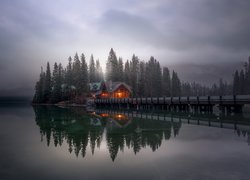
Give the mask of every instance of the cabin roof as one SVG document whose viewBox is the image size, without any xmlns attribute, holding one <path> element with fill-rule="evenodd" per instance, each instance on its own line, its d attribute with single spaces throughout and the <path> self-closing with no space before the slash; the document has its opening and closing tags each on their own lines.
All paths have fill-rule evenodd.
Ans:
<svg viewBox="0 0 250 180">
<path fill-rule="evenodd" d="M 131 92 L 132 92 L 131 87 L 125 83 L 123 82 L 113 82 L 109 81 L 105 83 L 106 87 L 109 92 L 113 92 L 119 88 L 119 87 L 123 85 L 123 86 Z"/>
<path fill-rule="evenodd" d="M 101 93 L 103 89 L 105 89 L 109 92 L 113 92 L 117 90 L 119 87 L 123 85 L 126 89 L 132 93 L 131 87 L 125 83 L 123 82 L 115 82 L 110 81 L 106 82 L 97 82 L 89 83 L 89 87 L 91 92 L 96 92 L 94 93 L 99 94 Z"/>
<path fill-rule="evenodd" d="M 94 83 L 89 83 L 89 85 L 90 91 L 94 92 L 99 91 L 101 90 L 102 86 L 103 83 L 101 82 L 92 82 Z"/>
</svg>

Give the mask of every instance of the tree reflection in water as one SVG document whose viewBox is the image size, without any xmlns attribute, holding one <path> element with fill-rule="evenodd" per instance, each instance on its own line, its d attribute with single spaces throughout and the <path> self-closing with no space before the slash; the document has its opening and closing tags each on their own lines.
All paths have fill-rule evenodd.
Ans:
<svg viewBox="0 0 250 180">
<path fill-rule="evenodd" d="M 149 147 L 154 151 L 158 149 L 161 145 L 163 140 L 168 140 L 173 133 L 173 136 L 177 136 L 181 127 L 181 122 L 173 122 L 152 120 L 148 119 L 134 118 L 129 117 L 124 114 L 112 114 L 98 113 L 100 114 L 93 113 L 89 114 L 81 108 L 63 108 L 52 106 L 34 106 L 35 118 L 36 122 L 40 129 L 41 139 L 42 141 L 46 140 L 48 147 L 53 142 L 55 146 L 62 146 L 64 140 L 68 145 L 68 149 L 70 153 L 74 152 L 77 157 L 80 155 L 85 158 L 87 146 L 90 145 L 91 153 L 94 154 L 95 148 L 99 148 L 104 136 L 105 136 L 108 149 L 112 160 L 114 161 L 119 151 L 123 151 L 125 146 L 133 150 L 136 155 L 142 148 Z"/>
</svg>

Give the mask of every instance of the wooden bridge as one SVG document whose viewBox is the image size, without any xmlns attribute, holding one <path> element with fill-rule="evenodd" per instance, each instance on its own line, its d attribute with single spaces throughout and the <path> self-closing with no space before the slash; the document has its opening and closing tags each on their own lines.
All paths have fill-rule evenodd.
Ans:
<svg viewBox="0 0 250 180">
<path fill-rule="evenodd" d="M 242 107 L 247 104 L 250 104 L 250 95 L 229 95 L 227 96 L 198 96 L 176 97 L 159 97 L 141 98 L 143 97 L 137 98 L 123 98 L 117 99 L 119 98 L 101 99 L 95 99 L 94 102 L 97 107 L 113 108 L 117 108 L 138 109 L 136 110 L 143 109 L 159 109 L 173 111 L 184 111 L 207 112 L 212 113 L 215 109 L 215 107 L 221 111 L 219 112 L 226 113 L 224 112 L 231 113 L 231 112 L 238 113 L 242 113 Z"/>
</svg>

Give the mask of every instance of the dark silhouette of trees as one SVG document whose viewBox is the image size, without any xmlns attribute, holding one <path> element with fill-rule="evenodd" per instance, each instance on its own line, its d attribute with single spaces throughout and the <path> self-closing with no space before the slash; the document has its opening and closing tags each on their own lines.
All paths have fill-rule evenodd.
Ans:
<svg viewBox="0 0 250 180">
<path fill-rule="evenodd" d="M 72 60 L 71 55 L 68 59 L 68 63 L 66 71 L 66 74 L 65 79 L 66 77 L 65 82 L 68 86 L 69 86 L 73 85 L 73 71 L 72 64 Z"/>
<path fill-rule="evenodd" d="M 81 70 L 80 77 L 81 75 L 80 84 L 81 92 L 84 93 L 88 92 L 88 81 L 89 83 L 88 74 L 88 68 L 84 54 L 82 52 L 81 59 Z"/>
<path fill-rule="evenodd" d="M 62 66 L 60 63 L 58 66 L 56 62 L 54 65 L 53 76 L 52 85 L 53 89 L 52 87 L 52 93 L 51 102 L 54 103 L 61 101 L 62 95 L 62 86 L 61 88 L 62 82 Z"/>
<path fill-rule="evenodd" d="M 88 96 L 88 83 L 104 81 L 118 81 L 127 83 L 131 87 L 134 97 L 149 97 L 172 96 L 204 96 L 211 95 L 250 94 L 250 57 L 249 62 L 245 63 L 244 68 L 240 70 L 236 70 L 233 76 L 232 84 L 221 79 L 216 83 L 211 86 L 207 86 L 196 82 L 181 82 L 181 81 L 177 73 L 173 70 L 171 75 L 168 67 L 161 67 L 160 63 L 152 56 L 146 61 L 140 60 L 134 53 L 130 61 L 128 60 L 124 63 L 122 58 L 117 59 L 115 51 L 111 48 L 106 64 L 106 70 L 105 79 L 99 59 L 95 61 L 92 54 L 90 60 L 88 67 L 84 54 L 79 58 L 77 53 L 75 54 L 73 62 L 71 56 L 68 59 L 68 63 L 65 69 L 60 63 L 55 63 L 53 72 L 51 75 L 50 65 L 48 62 L 46 72 L 41 69 L 40 77 L 35 87 L 35 93 L 33 99 L 33 103 L 56 103 L 60 101 L 71 101 Z"/>
<path fill-rule="evenodd" d="M 146 65 L 144 61 L 141 61 L 139 65 L 139 69 L 138 82 L 138 96 L 144 97 L 145 95 L 145 91 L 146 75 Z"/>
<path fill-rule="evenodd" d="M 236 94 L 240 94 L 241 93 L 240 90 L 240 79 L 238 70 L 236 70 L 234 75 L 233 88 L 233 93 Z"/>
<path fill-rule="evenodd" d="M 47 62 L 47 66 L 45 78 L 45 82 L 44 93 L 44 98 L 45 102 L 49 102 L 52 91 L 52 86 L 51 75 L 50 66 L 49 62 Z"/>
<path fill-rule="evenodd" d="M 250 56 L 249 59 L 244 65 L 244 71 L 242 68 L 239 72 L 237 69 L 234 74 L 233 81 L 233 92 L 235 95 L 240 94 L 244 95 L 245 94 L 250 94 Z"/>
<path fill-rule="evenodd" d="M 174 71 L 173 70 L 172 74 L 171 93 L 172 91 L 171 95 L 174 96 L 181 96 L 181 83 L 177 73 Z"/>
<path fill-rule="evenodd" d="M 169 69 L 166 67 L 164 67 L 163 70 L 162 85 L 162 95 L 165 96 L 171 96 L 171 79 Z"/>
<path fill-rule="evenodd" d="M 43 68 L 41 67 L 40 77 L 38 82 L 36 84 L 35 89 L 35 93 L 33 99 L 33 103 L 43 103 L 44 101 L 44 93 L 43 88 L 44 90 L 45 80 L 46 76 L 44 72 L 43 73 Z"/>
<path fill-rule="evenodd" d="M 129 78 L 130 86 L 131 86 L 133 90 L 133 94 L 134 96 L 138 96 L 138 82 L 139 66 L 139 59 L 134 53 L 130 62 L 130 71 Z"/>
<path fill-rule="evenodd" d="M 146 76 L 145 81 L 145 95 L 149 97 L 154 96 L 161 96 L 162 86 L 162 75 L 161 68 L 159 63 L 154 57 L 150 57 L 150 59 L 146 64 L 146 68 L 145 72 Z"/>
<path fill-rule="evenodd" d="M 81 64 L 78 54 L 76 53 L 74 57 L 73 68 L 73 84 L 75 88 L 76 94 L 76 95 L 80 95 L 82 93 L 82 89 L 81 84 L 82 84 L 81 79 L 82 81 L 81 76 Z"/>
</svg>

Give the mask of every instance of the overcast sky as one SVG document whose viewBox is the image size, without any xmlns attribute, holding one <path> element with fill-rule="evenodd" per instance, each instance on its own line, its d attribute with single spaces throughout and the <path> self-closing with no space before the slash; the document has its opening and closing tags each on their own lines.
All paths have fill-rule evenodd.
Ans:
<svg viewBox="0 0 250 180">
<path fill-rule="evenodd" d="M 152 55 L 163 65 L 176 70 L 179 74 L 181 79 L 191 81 L 195 80 L 199 82 L 210 83 L 222 77 L 228 80 L 231 79 L 233 71 L 237 68 L 241 68 L 250 55 L 250 0 L 244 0 L 70 0 L 59 0 L 55 1 L 47 0 L 0 0 L 0 95 L 5 96 L 32 96 L 35 83 L 39 76 L 40 66 L 45 66 L 47 61 L 52 63 L 59 61 L 66 65 L 68 56 L 73 56 L 76 52 L 85 54 L 87 61 L 92 53 L 95 59 L 99 59 L 104 67 L 110 48 L 114 48 L 116 54 L 124 59 L 131 59 L 133 53 L 146 62 Z"/>
</svg>

